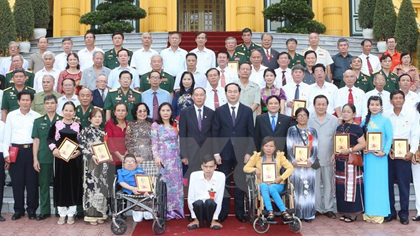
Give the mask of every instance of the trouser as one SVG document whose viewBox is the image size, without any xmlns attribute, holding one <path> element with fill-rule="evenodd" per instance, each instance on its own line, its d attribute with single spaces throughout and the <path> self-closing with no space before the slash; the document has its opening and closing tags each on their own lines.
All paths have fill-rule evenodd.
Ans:
<svg viewBox="0 0 420 236">
<path fill-rule="evenodd" d="M 396 181 L 398 186 L 401 210 L 397 213 L 400 218 L 409 216 L 408 207 L 409 209 L 409 195 L 411 176 L 412 171 L 411 170 L 411 161 L 399 160 L 395 160 L 389 159 L 388 164 L 389 193 L 391 212 L 391 216 L 396 216 L 395 204 L 394 187 L 394 182 Z"/>
<path fill-rule="evenodd" d="M 0 214 L 1 216 L 1 212 L 3 203 L 4 189 L 6 176 L 4 167 L 5 165 L 4 157 L 2 152 L 0 152 Z"/>
<path fill-rule="evenodd" d="M 69 216 L 67 217 L 72 217 L 76 214 L 77 210 L 77 206 L 61 207 L 59 205 L 58 210 L 58 212 L 60 216 L 60 217 L 64 217 Z"/>
<path fill-rule="evenodd" d="M 273 208 L 271 202 L 270 196 L 272 197 L 277 206 L 280 210 L 282 212 L 286 210 L 286 208 L 281 198 L 280 193 L 281 192 L 282 192 L 284 188 L 284 184 L 273 184 L 269 185 L 265 183 L 260 183 L 259 187 L 260 185 L 261 194 L 263 198 L 266 210 L 269 211 L 273 211 Z"/>
<path fill-rule="evenodd" d="M 40 193 L 40 214 L 51 214 L 50 191 L 50 181 L 53 171 L 53 164 L 46 164 L 40 163 L 39 179 Z"/>
<path fill-rule="evenodd" d="M 14 204 L 14 212 L 22 215 L 25 211 L 24 204 L 24 193 L 26 187 L 27 195 L 27 212 L 31 214 L 35 213 L 39 205 L 38 198 L 38 173 L 34 170 L 33 165 L 33 160 L 32 145 L 28 148 L 19 147 L 18 155 L 15 163 L 10 163 L 11 174 L 11 178 L 13 182 L 13 194 L 15 203 Z"/>
<path fill-rule="evenodd" d="M 316 211 L 321 213 L 325 213 L 333 210 L 334 204 L 334 173 L 333 166 L 329 165 L 330 166 L 322 166 L 316 170 L 316 175 L 315 190 L 316 188 L 315 205 Z M 323 186 L 323 191 L 321 191 L 321 182 Z"/>
<path fill-rule="evenodd" d="M 199 226 L 202 227 L 204 226 L 204 221 L 206 221 L 208 227 L 210 227 L 212 222 L 215 211 L 217 207 L 217 204 L 213 201 L 215 200 L 208 199 L 204 201 L 202 200 L 198 200 L 193 203 L 193 210 L 195 214 L 195 217 L 193 215 L 192 218 L 198 219 L 199 222 Z"/>
<path fill-rule="evenodd" d="M 417 216 L 419 216 L 420 214 L 420 164 L 412 164 L 412 168 L 413 182 L 415 193 L 416 200 L 415 203 L 417 212 Z"/>
</svg>

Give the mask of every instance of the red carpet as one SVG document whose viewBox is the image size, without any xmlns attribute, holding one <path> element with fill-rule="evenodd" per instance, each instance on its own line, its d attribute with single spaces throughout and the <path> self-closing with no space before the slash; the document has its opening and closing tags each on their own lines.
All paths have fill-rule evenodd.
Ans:
<svg viewBox="0 0 420 236">
<path fill-rule="evenodd" d="M 193 236 L 211 236 L 215 235 L 220 236 L 234 236 L 238 235 L 242 236 L 257 235 L 262 235 L 255 232 L 251 224 L 247 222 L 248 223 L 241 223 L 234 217 L 229 217 L 223 224 L 223 228 L 219 230 L 213 230 L 209 228 L 200 228 L 193 230 L 188 230 L 186 226 L 190 223 L 186 219 L 178 220 L 172 220 L 167 222 L 167 226 L 166 230 L 163 235 Z M 138 223 L 131 236 L 150 236 L 155 235 L 152 228 L 153 221 L 143 221 L 145 222 Z M 263 235 L 291 235 L 296 236 L 302 234 L 296 234 L 291 231 L 288 225 L 278 224 L 280 225 L 271 225 L 269 230 Z"/>
</svg>

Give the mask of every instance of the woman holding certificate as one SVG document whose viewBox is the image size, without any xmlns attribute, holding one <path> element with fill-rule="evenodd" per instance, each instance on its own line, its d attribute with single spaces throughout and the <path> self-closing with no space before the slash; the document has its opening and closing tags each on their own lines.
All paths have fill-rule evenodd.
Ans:
<svg viewBox="0 0 420 236">
<path fill-rule="evenodd" d="M 106 140 L 106 133 L 100 126 L 103 119 L 102 109 L 97 108 L 93 108 L 90 114 L 89 120 L 91 125 L 82 129 L 80 133 L 80 145 L 83 155 L 84 163 L 83 180 L 84 178 L 83 186 L 84 190 L 83 203 L 85 214 L 84 221 L 88 222 L 93 225 L 97 225 L 99 223 L 103 223 L 107 218 L 107 199 L 108 191 L 107 174 L 108 166 L 106 158 L 110 158 L 109 152 L 104 143 Z M 94 146 L 103 145 L 104 150 L 99 153 L 95 153 L 93 147 Z"/>
<path fill-rule="evenodd" d="M 58 209 L 60 217 L 57 223 L 60 225 L 65 224 L 67 216 L 67 224 L 74 224 L 75 221 L 74 216 L 76 213 L 76 205 L 82 205 L 82 196 L 83 192 L 82 183 L 83 168 L 81 165 L 81 152 L 78 148 L 79 133 L 81 128 L 80 123 L 74 122 L 75 110 L 76 108 L 73 102 L 69 101 L 62 106 L 63 114 L 63 119 L 55 122 L 50 128 L 47 140 L 49 146 L 55 158 L 54 165 L 54 204 Z"/>
<path fill-rule="evenodd" d="M 357 218 L 357 214 L 364 212 L 363 195 L 363 174 L 362 167 L 348 163 L 350 153 L 356 153 L 362 151 L 366 146 L 366 144 L 362 129 L 354 120 L 356 113 L 356 107 L 352 104 L 345 104 L 342 109 L 342 116 L 345 123 L 338 126 L 336 130 L 336 134 L 334 138 L 335 148 L 334 147 L 335 154 L 332 161 L 336 166 L 335 171 L 336 189 L 337 211 L 344 214 L 339 220 L 349 223 L 354 222 Z"/>
<path fill-rule="evenodd" d="M 381 115 L 382 105 L 382 99 L 378 96 L 371 96 L 368 101 L 368 113 L 361 125 L 366 136 L 367 146 L 364 152 L 364 175 L 365 213 L 363 217 L 365 221 L 375 223 L 382 223 L 385 217 L 390 214 L 389 188 L 388 183 L 388 154 L 391 148 L 393 137 L 393 130 L 391 120 Z"/>
<path fill-rule="evenodd" d="M 287 152 L 289 161 L 292 163 L 295 169 L 294 174 L 289 178 L 293 184 L 295 189 L 296 207 L 296 216 L 310 223 L 315 217 L 315 187 L 316 173 L 314 168 L 319 168 L 319 161 L 316 160 L 318 145 L 318 137 L 315 129 L 307 126 L 309 115 L 307 108 L 298 108 L 294 115 L 296 116 L 298 124 L 289 128 L 287 135 Z"/>
<path fill-rule="evenodd" d="M 282 213 L 282 217 L 286 222 L 292 219 L 291 215 L 288 213 L 279 193 L 283 191 L 286 179 L 294 172 L 294 168 L 286 158 L 284 152 L 276 151 L 275 138 L 268 136 L 262 139 L 261 152 L 255 152 L 253 155 L 244 167 L 244 173 L 251 173 L 255 172 L 258 178 L 257 182 L 258 182 L 264 202 L 264 204 L 269 214 L 266 220 L 272 221 L 274 218 L 273 208 L 271 203 L 270 196 L 272 197 L 275 203 Z M 282 167 L 287 170 L 281 175 L 279 174 Z"/>
</svg>

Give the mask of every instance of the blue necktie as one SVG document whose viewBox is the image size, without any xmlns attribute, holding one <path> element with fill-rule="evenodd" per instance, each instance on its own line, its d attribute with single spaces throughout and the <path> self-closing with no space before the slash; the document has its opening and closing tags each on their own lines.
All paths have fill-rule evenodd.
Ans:
<svg viewBox="0 0 420 236">
<path fill-rule="evenodd" d="M 272 117 L 271 125 L 272 127 L 273 132 L 274 132 L 276 124 L 275 126 L 275 115 L 270 116 Z"/>
<path fill-rule="evenodd" d="M 231 107 L 232 111 L 232 120 L 233 126 L 235 126 L 236 118 L 235 111 L 235 107 L 233 106 Z"/>
</svg>

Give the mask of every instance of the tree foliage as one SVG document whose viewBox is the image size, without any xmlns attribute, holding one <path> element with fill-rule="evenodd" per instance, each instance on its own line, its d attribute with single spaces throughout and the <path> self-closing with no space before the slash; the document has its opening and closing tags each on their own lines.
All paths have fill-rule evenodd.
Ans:
<svg viewBox="0 0 420 236">
<path fill-rule="evenodd" d="M 16 24 L 16 27 L 17 39 L 22 41 L 26 41 L 30 40 L 33 36 L 34 32 L 34 13 L 31 0 L 16 0 L 15 2 L 14 9 L 13 13 Z"/>
<path fill-rule="evenodd" d="M 395 34 L 396 39 L 398 43 L 397 46 L 397 50 L 401 52 L 414 52 L 416 49 L 418 34 L 417 24 L 416 19 L 416 14 L 412 5 L 412 0 L 403 0 L 400 7 L 396 23 Z"/>
<path fill-rule="evenodd" d="M 8 46 L 9 42 L 14 41 L 16 38 L 16 25 L 8 0 L 0 0 L 0 55 L 4 55 L 3 56 L 7 55 Z"/>
<path fill-rule="evenodd" d="M 374 38 L 378 41 L 384 41 L 385 39 L 394 35 L 396 23 L 396 17 L 395 8 L 393 4 L 392 0 L 377 0 L 376 2 L 374 14 L 374 19 L 373 32 Z"/>
<path fill-rule="evenodd" d="M 48 28 L 48 27 L 50 20 L 50 12 L 48 0 L 32 0 L 32 5 L 35 16 L 36 16 L 35 19 L 34 27 L 37 28 Z"/>
<path fill-rule="evenodd" d="M 145 10 L 138 7 L 132 4 L 134 0 L 107 0 L 97 6 L 96 11 L 85 14 L 80 18 L 80 23 L 88 25 L 92 25 L 92 29 L 88 31 L 95 33 L 100 33 L 104 34 L 106 33 L 123 32 L 127 33 L 132 32 L 134 28 L 130 20 L 136 20 L 147 17 Z"/>
<path fill-rule="evenodd" d="M 368 29 L 367 28 L 371 29 L 373 27 L 374 9 L 375 11 L 376 0 L 360 0 L 360 2 L 358 8 L 358 19 L 360 27 L 364 29 Z"/>
</svg>

